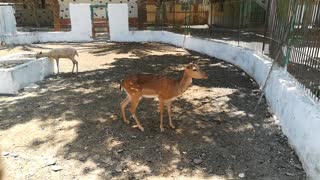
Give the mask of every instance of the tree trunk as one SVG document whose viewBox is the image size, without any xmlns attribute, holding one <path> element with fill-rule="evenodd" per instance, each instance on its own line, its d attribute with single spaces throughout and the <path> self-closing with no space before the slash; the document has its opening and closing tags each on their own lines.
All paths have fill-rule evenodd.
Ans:
<svg viewBox="0 0 320 180">
<path fill-rule="evenodd" d="M 155 27 L 158 28 L 160 27 L 161 19 L 161 14 L 162 4 L 162 0 L 157 0 L 156 5 L 156 12 L 155 23 Z"/>
<path fill-rule="evenodd" d="M 141 30 L 145 29 L 145 24 L 147 21 L 147 16 L 146 1 L 144 0 L 138 0 L 137 4 L 138 6 L 138 29 Z"/>
<path fill-rule="evenodd" d="M 163 4 L 162 7 L 162 19 L 161 17 L 162 21 L 162 25 L 166 24 L 167 22 L 168 24 L 167 9 L 167 4 L 170 3 L 166 0 L 163 0 L 162 3 Z"/>
</svg>

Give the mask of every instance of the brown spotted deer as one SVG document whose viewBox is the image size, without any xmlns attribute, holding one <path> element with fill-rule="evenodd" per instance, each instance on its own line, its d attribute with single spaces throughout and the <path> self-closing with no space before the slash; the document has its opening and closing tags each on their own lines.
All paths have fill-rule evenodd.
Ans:
<svg viewBox="0 0 320 180">
<path fill-rule="evenodd" d="M 41 52 L 36 54 L 36 58 L 47 57 L 51 59 L 55 59 L 56 60 L 58 73 L 59 75 L 59 59 L 62 58 L 67 58 L 71 60 L 73 64 L 72 73 L 74 72 L 74 68 L 76 65 L 76 73 L 78 73 L 78 61 L 74 58 L 76 54 L 78 56 L 77 50 L 76 50 L 72 48 L 57 48 L 52 50 L 48 52 Z"/>
<path fill-rule="evenodd" d="M 121 82 L 121 87 L 123 87 L 127 94 L 127 96 L 121 103 L 121 109 L 124 122 L 128 124 L 130 123 L 126 117 L 125 113 L 125 109 L 127 105 L 131 102 L 130 111 L 136 123 L 137 124 L 131 127 L 138 127 L 143 133 L 144 129 L 138 119 L 136 115 L 136 109 L 142 97 L 151 98 L 159 98 L 160 120 L 160 129 L 162 133 L 164 131 L 163 124 L 163 112 L 164 106 L 166 104 L 169 118 L 169 123 L 170 127 L 174 129 L 175 127 L 172 122 L 171 115 L 171 105 L 173 100 L 185 92 L 192 82 L 192 79 L 207 79 L 208 75 L 199 68 L 199 66 L 193 63 L 191 63 L 185 67 L 183 76 L 181 80 L 170 79 L 166 76 L 150 74 L 140 74 L 128 76 Z"/>
</svg>

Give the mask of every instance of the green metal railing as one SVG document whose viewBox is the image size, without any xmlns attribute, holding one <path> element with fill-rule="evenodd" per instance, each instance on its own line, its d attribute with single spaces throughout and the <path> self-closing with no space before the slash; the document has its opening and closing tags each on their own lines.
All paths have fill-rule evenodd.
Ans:
<svg viewBox="0 0 320 180">
<path fill-rule="evenodd" d="M 176 1 L 162 1 L 160 10 L 161 18 L 160 24 L 156 25 L 149 22 L 149 27 L 158 27 L 152 29 L 159 29 L 164 30 L 201 37 L 223 40 L 227 42 L 236 43 L 240 46 L 254 50 L 268 56 L 275 61 L 278 66 L 282 67 L 298 80 L 299 84 L 316 100 L 320 100 L 320 25 L 320 1 L 310 0 L 266 0 L 263 7 L 254 0 L 229 0 L 219 1 L 211 0 L 207 3 L 196 1 L 187 1 L 183 3 Z M 206 17 L 202 24 L 196 23 L 194 20 L 196 16 Z M 160 12 L 152 11 L 147 9 L 147 17 Z M 195 25 L 201 25 L 202 28 L 195 28 Z M 199 10 L 194 7 L 205 7 Z M 170 19 L 167 17 L 176 17 Z M 180 20 L 176 20 L 179 16 Z"/>
</svg>

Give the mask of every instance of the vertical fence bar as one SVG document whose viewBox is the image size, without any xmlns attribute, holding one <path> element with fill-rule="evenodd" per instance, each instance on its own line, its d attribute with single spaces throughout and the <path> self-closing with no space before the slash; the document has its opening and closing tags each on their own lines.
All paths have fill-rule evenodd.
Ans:
<svg viewBox="0 0 320 180">
<path fill-rule="evenodd" d="M 212 1 L 214 0 L 210 0 L 210 28 L 211 26 L 210 31 L 210 36 L 213 36 L 213 2 Z"/>
<path fill-rule="evenodd" d="M 242 10 L 243 0 L 240 0 L 239 3 L 239 8 L 240 8 L 239 12 L 239 16 L 238 31 L 238 46 L 240 46 L 240 32 L 241 34 L 240 30 L 242 23 Z"/>
<path fill-rule="evenodd" d="M 292 20 L 290 24 L 289 37 L 288 41 L 286 54 L 285 61 L 284 69 L 287 70 L 287 67 L 288 65 L 291 52 L 291 47 L 290 47 L 292 42 L 292 38 L 293 40 L 294 36 L 292 36 L 292 34 L 294 30 L 295 18 L 296 16 L 294 15 L 296 14 L 292 15 Z M 293 13 L 293 9 L 292 11 L 289 12 Z"/>
<path fill-rule="evenodd" d="M 160 10 L 160 30 L 163 30 L 163 26 L 164 14 L 164 9 L 165 1 L 163 0 L 161 1 Z"/>
<path fill-rule="evenodd" d="M 176 1 L 173 1 L 173 29 L 175 32 L 176 24 Z"/>
<path fill-rule="evenodd" d="M 191 33 L 191 21 L 192 9 L 193 5 L 192 7 L 192 1 L 190 0 L 188 0 L 189 14 L 188 18 L 189 16 L 188 21 L 188 35 L 192 34 Z"/>
<path fill-rule="evenodd" d="M 93 5 L 90 5 L 91 16 L 92 30 L 92 38 L 95 39 L 95 32 L 94 17 L 94 9 Z"/>
<path fill-rule="evenodd" d="M 271 0 L 268 0 L 266 13 L 265 14 L 265 24 L 264 29 L 265 27 L 264 32 L 264 36 L 262 48 L 262 54 L 264 54 L 266 39 L 268 28 L 269 24 L 270 8 L 271 4 Z"/>
</svg>

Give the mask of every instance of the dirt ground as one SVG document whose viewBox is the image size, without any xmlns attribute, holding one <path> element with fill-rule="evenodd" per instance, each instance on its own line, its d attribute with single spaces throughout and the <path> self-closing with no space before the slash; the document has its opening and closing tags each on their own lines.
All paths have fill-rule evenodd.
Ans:
<svg viewBox="0 0 320 180">
<path fill-rule="evenodd" d="M 0 96 L 0 141 L 3 151 L 7 179 L 158 179 L 162 178 L 175 179 L 202 179 L 225 180 L 243 179 L 254 180 L 306 180 L 305 174 L 295 153 L 289 146 L 287 140 L 282 133 L 278 123 L 269 112 L 265 100 L 254 113 L 254 108 L 259 97 L 259 90 L 257 84 L 239 68 L 220 60 L 171 46 L 154 43 L 110 43 L 96 42 L 94 43 L 73 43 L 43 44 L 20 46 L 6 46 L 1 48 L 0 55 L 22 52 L 32 52 L 45 51 L 55 47 L 76 47 L 79 52 L 79 75 L 71 74 L 72 62 L 66 59 L 60 61 L 62 74 L 49 77 L 39 83 L 40 91 L 30 93 L 22 91 L 18 96 Z M 127 74 L 139 73 L 143 72 L 148 73 L 168 74 L 174 78 L 180 78 L 184 66 L 194 60 L 210 75 L 208 80 L 194 80 L 193 85 L 179 98 L 173 102 L 173 118 L 176 130 L 169 129 L 167 113 L 164 120 L 165 130 L 162 134 L 159 128 L 159 119 L 158 102 L 151 99 L 143 99 L 139 105 L 137 114 L 145 130 L 143 133 L 125 124 L 121 117 L 119 103 L 126 97 L 125 92 L 119 90 L 119 82 Z M 135 124 L 131 118 L 131 125 Z"/>
</svg>

